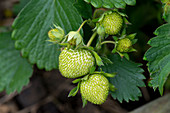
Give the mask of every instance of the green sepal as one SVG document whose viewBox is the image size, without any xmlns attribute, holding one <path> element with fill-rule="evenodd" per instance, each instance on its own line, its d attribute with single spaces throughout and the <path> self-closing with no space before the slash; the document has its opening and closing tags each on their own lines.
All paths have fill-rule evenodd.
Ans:
<svg viewBox="0 0 170 113">
<path fill-rule="evenodd" d="M 122 35 L 117 39 L 121 39 L 126 38 L 126 35 Z"/>
<path fill-rule="evenodd" d="M 120 12 L 116 9 L 113 9 L 113 12 L 117 12 L 119 14 L 123 17 L 129 17 L 124 13 Z"/>
<path fill-rule="evenodd" d="M 131 40 L 135 38 L 137 33 L 132 33 L 134 34 L 127 35 L 126 38 L 129 38 Z"/>
<path fill-rule="evenodd" d="M 99 18 L 98 21 L 99 23 L 102 22 L 102 21 L 104 17 L 104 16 L 108 14 L 108 12 L 103 13 Z"/>
<path fill-rule="evenodd" d="M 116 41 L 118 41 L 119 38 L 116 36 L 111 37 Z"/>
<path fill-rule="evenodd" d="M 112 53 L 116 53 L 117 52 L 116 47 L 112 50 Z"/>
<path fill-rule="evenodd" d="M 124 54 L 117 51 L 116 51 L 120 56 L 122 59 L 124 56 Z"/>
<path fill-rule="evenodd" d="M 126 29 L 127 25 L 125 24 L 123 24 L 123 28 L 121 32 L 121 36 L 125 36 L 126 34 Z"/>
<path fill-rule="evenodd" d="M 106 57 L 101 57 L 104 63 L 109 64 L 113 64 L 113 62 L 109 59 Z"/>
<path fill-rule="evenodd" d="M 97 74 L 101 74 L 105 76 L 106 77 L 112 78 L 116 76 L 117 73 L 106 73 L 101 70 L 100 72 L 97 71 L 93 73 Z"/>
<path fill-rule="evenodd" d="M 115 77 L 117 73 L 101 73 L 106 77 L 112 78 Z"/>
<path fill-rule="evenodd" d="M 82 108 L 84 108 L 87 104 L 87 100 L 86 99 L 82 97 L 82 104 L 83 102 Z"/>
<path fill-rule="evenodd" d="M 123 53 L 124 57 L 128 60 L 130 59 L 128 54 L 127 53 Z"/>
<path fill-rule="evenodd" d="M 95 51 L 91 51 L 96 60 L 97 65 L 100 66 L 104 65 L 101 58 L 100 57 Z"/>
<path fill-rule="evenodd" d="M 95 49 L 97 51 L 101 49 L 102 48 L 101 44 L 102 38 L 99 34 L 97 41 Z"/>
<path fill-rule="evenodd" d="M 78 87 L 73 88 L 70 92 L 68 96 L 68 97 L 75 96 L 77 93 L 80 87 L 80 81 L 77 86 Z"/>
<path fill-rule="evenodd" d="M 137 39 L 132 39 L 131 41 L 133 46 L 138 40 L 139 39 Z"/>
<path fill-rule="evenodd" d="M 90 73 L 88 74 L 93 74 L 95 72 L 96 68 L 96 66 L 94 66 L 90 69 Z"/>
<path fill-rule="evenodd" d="M 81 81 L 85 81 L 88 80 L 90 74 L 89 74 L 85 76 L 81 79 Z"/>
<path fill-rule="evenodd" d="M 99 21 L 100 18 L 97 18 L 95 19 L 90 20 L 95 23 Z"/>
<path fill-rule="evenodd" d="M 133 48 L 130 48 L 128 52 L 136 52 L 137 50 Z"/>
<path fill-rule="evenodd" d="M 123 20 L 124 18 L 124 23 L 128 25 L 133 25 L 127 20 L 128 19 L 124 17 Z"/>
<path fill-rule="evenodd" d="M 80 78 L 79 79 L 75 79 L 75 80 L 71 82 L 74 83 L 74 84 L 79 82 L 83 79 Z"/>
<path fill-rule="evenodd" d="M 116 91 L 118 89 L 116 88 L 115 87 L 113 84 L 109 83 L 109 90 L 112 92 Z"/>
</svg>

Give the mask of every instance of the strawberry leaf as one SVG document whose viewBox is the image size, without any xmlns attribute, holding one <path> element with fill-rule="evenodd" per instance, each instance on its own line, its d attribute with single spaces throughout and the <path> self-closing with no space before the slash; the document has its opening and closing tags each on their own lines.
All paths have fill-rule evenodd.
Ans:
<svg viewBox="0 0 170 113">
<path fill-rule="evenodd" d="M 37 64 L 38 68 L 42 69 L 45 68 L 46 70 L 50 70 L 58 68 L 58 57 L 60 53 L 60 49 L 58 45 L 49 45 L 52 44 L 45 40 L 49 40 L 48 36 L 48 32 L 53 25 L 53 23 L 60 26 L 60 27 L 64 29 L 65 33 L 67 33 L 71 30 L 77 30 L 81 24 L 82 23 L 82 19 L 75 7 L 73 6 L 74 0 L 31 0 L 21 12 L 15 20 L 13 24 L 14 31 L 13 29 L 12 38 L 17 41 L 15 41 L 15 46 L 16 48 L 21 50 L 21 53 L 23 57 L 27 57 L 32 64 Z"/>
<path fill-rule="evenodd" d="M 170 22 L 159 27 L 155 32 L 155 33 L 157 36 L 151 39 L 148 43 L 152 46 L 145 54 L 144 59 L 148 61 L 148 69 L 151 75 L 150 76 L 152 80 L 150 82 L 150 86 L 151 86 L 155 89 L 159 87 L 159 90 L 162 96 L 163 92 L 163 87 L 170 73 Z"/>
<path fill-rule="evenodd" d="M 19 0 L 21 1 L 17 4 L 14 4 L 14 6 L 13 11 L 16 16 L 21 10 L 30 0 Z"/>
<path fill-rule="evenodd" d="M 0 33 L 0 68 L 0 91 L 7 90 L 5 91 L 9 94 L 15 91 L 20 92 L 22 89 L 22 87 L 28 84 L 30 76 L 31 76 L 33 71 L 32 66 L 28 63 L 26 59 L 25 59 L 20 56 L 20 52 L 14 48 L 14 41 L 11 40 L 11 33 Z"/>
<path fill-rule="evenodd" d="M 77 9 L 77 10 L 82 17 L 86 19 L 88 19 L 92 17 L 92 8 L 90 4 L 86 4 L 85 1 L 81 0 L 77 0 L 77 1 L 74 5 Z"/>
<path fill-rule="evenodd" d="M 130 100 L 134 101 L 140 99 L 137 97 L 142 96 L 141 92 L 138 87 L 144 87 L 145 85 L 143 81 L 141 80 L 145 79 L 145 78 L 142 73 L 143 71 L 144 70 L 139 67 L 142 64 L 138 64 L 128 60 L 126 58 L 122 58 L 118 55 L 116 54 L 113 54 L 108 56 L 108 58 L 114 63 L 112 64 L 105 64 L 105 65 L 101 67 L 104 72 L 109 73 L 117 73 L 117 75 L 113 78 L 107 78 L 111 81 L 109 82 L 114 85 L 117 90 L 115 92 L 111 92 L 111 94 L 114 99 L 118 99 L 121 103 L 124 100 L 128 102 Z"/>
<path fill-rule="evenodd" d="M 121 8 L 125 8 L 126 6 L 126 4 L 131 5 L 135 5 L 136 4 L 136 0 L 84 0 L 85 2 L 90 3 L 96 8 L 102 8 L 100 7 L 109 8 L 114 8 L 112 7 Z"/>
</svg>

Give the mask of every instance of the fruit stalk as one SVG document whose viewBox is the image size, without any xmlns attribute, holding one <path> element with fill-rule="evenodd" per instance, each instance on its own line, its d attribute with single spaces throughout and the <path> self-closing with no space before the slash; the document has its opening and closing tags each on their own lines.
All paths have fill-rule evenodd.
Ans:
<svg viewBox="0 0 170 113">
<path fill-rule="evenodd" d="M 96 36 L 97 34 L 97 32 L 94 32 L 87 44 L 87 47 L 89 47 Z"/>
<path fill-rule="evenodd" d="M 103 41 L 101 44 L 101 45 L 109 43 L 114 44 L 116 43 L 113 41 Z"/>
<path fill-rule="evenodd" d="M 83 26 L 87 21 L 86 19 L 80 26 L 78 30 L 76 31 L 79 32 Z"/>
</svg>

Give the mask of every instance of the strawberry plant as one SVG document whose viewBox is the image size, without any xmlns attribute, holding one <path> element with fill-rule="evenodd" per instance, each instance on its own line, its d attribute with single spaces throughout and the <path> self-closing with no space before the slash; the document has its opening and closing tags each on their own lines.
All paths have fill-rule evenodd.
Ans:
<svg viewBox="0 0 170 113">
<path fill-rule="evenodd" d="M 40 69 L 44 69 L 48 71 L 58 68 L 62 76 L 72 80 L 77 86 L 71 90 L 68 96 L 75 96 L 79 91 L 82 97 L 83 105 L 84 107 L 88 101 L 94 104 L 103 104 L 106 100 L 109 94 L 120 102 L 124 101 L 128 102 L 138 100 L 142 94 L 139 87 L 145 87 L 144 81 L 145 77 L 143 74 L 144 70 L 141 68 L 142 64 L 132 61 L 132 54 L 130 53 L 138 52 L 137 48 L 135 49 L 134 45 L 137 41 L 135 30 L 130 34 L 127 29 L 131 25 L 135 24 L 129 22 L 125 9 L 127 5 L 135 5 L 137 0 L 59 0 L 30 0 L 24 8 L 23 8 L 15 19 L 12 26 L 12 32 L 0 33 L 0 91 L 5 91 L 9 94 L 15 91 L 20 92 L 24 86 L 28 84 L 33 71 L 33 65 L 36 65 Z M 153 38 L 147 43 L 151 46 L 146 52 L 144 56 L 144 60 L 148 61 L 148 68 L 150 75 L 149 86 L 155 89 L 158 88 L 162 96 L 163 94 L 164 85 L 170 73 L 170 34 L 170 2 L 166 0 L 161 1 L 163 8 L 163 16 L 166 22 L 166 23 L 160 26 L 154 33 L 157 36 Z"/>
</svg>

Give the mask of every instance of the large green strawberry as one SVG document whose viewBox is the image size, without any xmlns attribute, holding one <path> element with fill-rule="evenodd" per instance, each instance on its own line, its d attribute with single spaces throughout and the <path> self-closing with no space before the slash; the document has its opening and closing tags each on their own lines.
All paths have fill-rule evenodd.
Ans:
<svg viewBox="0 0 170 113">
<path fill-rule="evenodd" d="M 88 74 L 90 70 L 94 65 L 95 64 L 95 60 L 92 54 L 87 50 L 82 49 L 74 50 L 65 48 L 60 54 L 59 57 L 59 69 L 62 75 L 67 78 L 75 78 Z"/>
<path fill-rule="evenodd" d="M 124 39 L 120 39 L 118 42 L 117 49 L 116 47 L 117 51 L 122 52 L 128 52 L 130 48 L 132 45 L 132 44 L 131 40 L 127 38 L 122 38 Z"/>
<path fill-rule="evenodd" d="M 114 12 L 110 14 L 106 14 L 103 19 L 101 23 L 102 23 L 104 28 L 105 28 L 105 32 L 110 35 L 114 35 L 118 34 L 122 27 L 123 21 L 123 19 L 121 15 L 116 12 Z"/>
<path fill-rule="evenodd" d="M 81 82 L 80 87 L 80 92 L 83 98 L 84 98 L 90 102 L 94 103 L 95 104 L 101 104 L 105 102 L 107 98 L 109 91 L 109 82 L 106 77 L 105 77 L 101 74 L 92 74 L 94 75 L 90 75 L 88 79 L 89 80 L 83 81 Z"/>
</svg>

